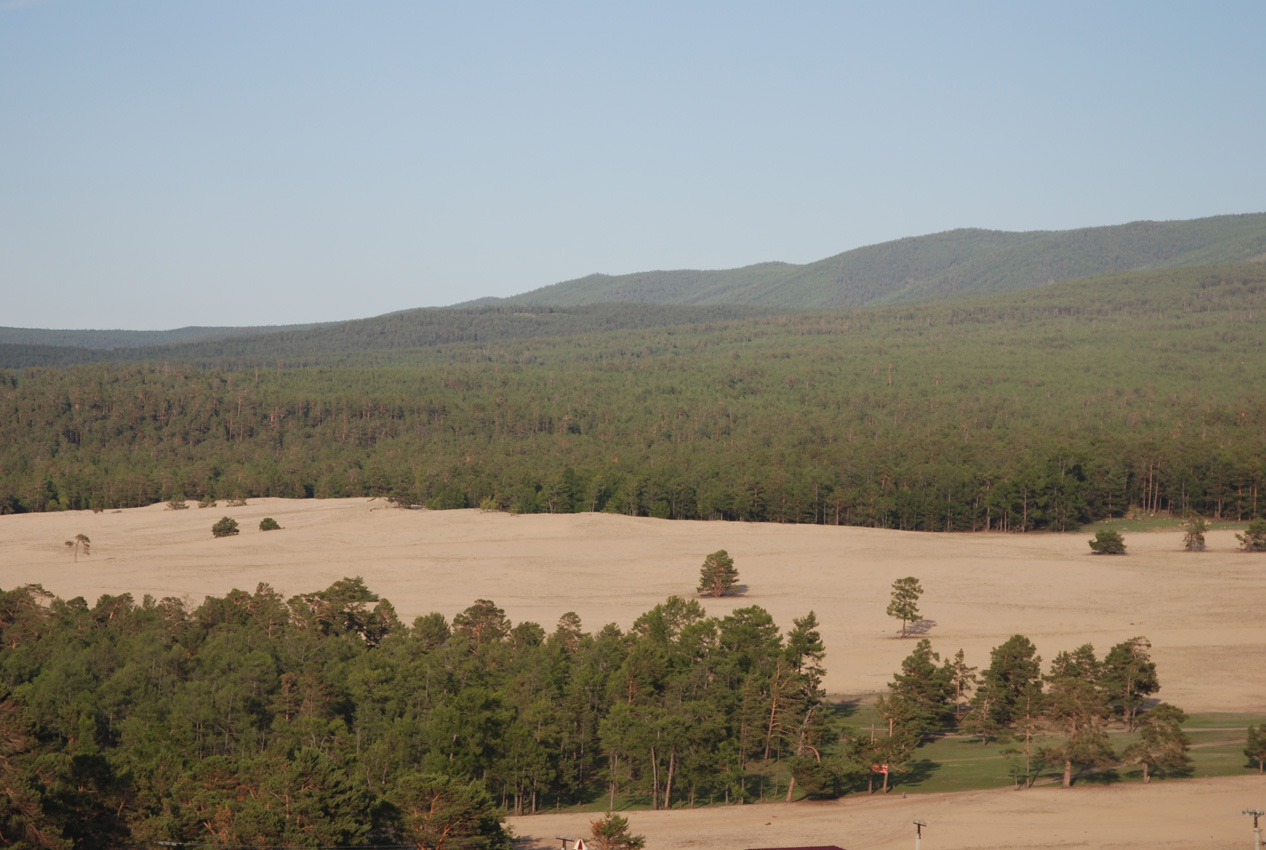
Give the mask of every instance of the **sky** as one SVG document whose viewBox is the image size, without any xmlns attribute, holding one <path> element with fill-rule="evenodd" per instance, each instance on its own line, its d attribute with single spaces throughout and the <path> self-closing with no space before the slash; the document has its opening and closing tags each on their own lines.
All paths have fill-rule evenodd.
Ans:
<svg viewBox="0 0 1266 850">
<path fill-rule="evenodd" d="M 810 262 L 860 246 L 961 227 L 1047 230 L 1266 211 L 1266 2 L 1240 2 L 740 2 L 394 2 L 390 0 L 0 0 L 0 327 L 165 329 L 194 325 L 268 325 L 342 320 L 523 292 L 589 274 L 684 268 L 732 268 L 763 261 Z"/>
</svg>

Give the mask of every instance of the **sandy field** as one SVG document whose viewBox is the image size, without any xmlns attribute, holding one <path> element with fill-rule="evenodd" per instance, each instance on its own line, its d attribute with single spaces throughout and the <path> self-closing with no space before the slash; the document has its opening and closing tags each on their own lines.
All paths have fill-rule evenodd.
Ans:
<svg viewBox="0 0 1266 850">
<path fill-rule="evenodd" d="M 1207 553 L 1184 553 L 1177 531 L 1126 535 L 1126 557 L 1090 556 L 1087 533 L 943 535 L 854 528 L 667 521 L 596 514 L 514 516 L 496 513 L 394 509 L 377 499 L 251 501 L 247 507 L 171 511 L 163 505 L 120 511 L 0 516 L 0 589 L 36 582 L 60 596 L 94 600 L 103 593 L 183 597 L 191 603 L 266 581 L 286 596 L 323 588 L 344 576 L 361 576 L 372 590 L 391 601 L 405 621 L 434 610 L 450 617 L 479 598 L 493 599 L 515 622 L 533 620 L 551 630 L 561 614 L 575 610 L 590 632 L 611 621 L 623 628 L 670 595 L 692 596 L 704 556 L 720 548 L 728 549 L 748 590 L 743 597 L 701 601 L 716 616 L 749 604 L 765 607 L 784 630 L 810 609 L 816 611 L 827 648 L 827 690 L 834 695 L 866 695 L 881 690 L 915 642 L 898 638 L 900 624 L 885 615 L 893 580 L 913 574 L 924 586 L 918 629 L 944 657 L 963 647 L 972 666 L 988 666 L 990 649 L 1017 632 L 1031 637 L 1044 660 L 1090 641 L 1101 656 L 1111 645 L 1139 634 L 1151 640 L 1165 699 L 1191 711 L 1266 712 L 1266 556 L 1241 553 L 1231 532 L 1212 532 Z M 847 848 L 912 846 L 914 816 L 930 821 L 923 847 L 1251 847 L 1251 822 L 1240 810 L 1266 807 L 1266 780 L 1249 777 L 1134 786 L 854 798 L 833 802 L 631 814 L 634 827 L 654 847 L 734 848 L 832 844 Z M 517 833 L 538 848 L 558 847 L 554 834 L 582 835 L 590 818 L 581 814 L 512 819 Z M 81 532 L 91 538 L 93 552 L 76 563 L 62 542 Z M 209 527 L 224 514 L 239 520 L 242 534 L 214 540 Z M 258 532 L 263 517 L 275 517 L 282 531 Z"/>
<path fill-rule="evenodd" d="M 626 812 L 632 833 L 645 835 L 648 848 L 688 848 L 692 850 L 739 850 L 749 848 L 837 846 L 846 850 L 908 850 L 915 845 L 914 818 L 926 821 L 921 844 L 923 850 L 943 848 L 1102 848 L 1108 850 L 1190 850 L 1194 848 L 1253 848 L 1252 819 L 1240 813 L 1246 808 L 1266 809 L 1266 781 L 1255 776 L 1077 789 L 1039 788 L 1022 791 L 1008 789 L 950 794 L 855 796 L 834 801 L 752 805 L 664 812 Z M 557 850 L 561 845 L 555 835 L 585 836 L 595 815 L 542 815 L 509 819 L 510 824 L 531 850 Z"/>
</svg>

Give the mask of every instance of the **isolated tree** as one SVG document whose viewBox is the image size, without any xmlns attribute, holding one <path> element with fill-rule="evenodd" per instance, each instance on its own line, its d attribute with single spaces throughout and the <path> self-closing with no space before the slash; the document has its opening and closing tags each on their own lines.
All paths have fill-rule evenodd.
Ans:
<svg viewBox="0 0 1266 850">
<path fill-rule="evenodd" d="M 923 591 L 917 578 L 911 576 L 894 581 L 892 588 L 892 598 L 887 610 L 887 614 L 902 621 L 902 639 L 906 636 L 906 622 L 918 622 L 921 618 L 917 603 Z"/>
<path fill-rule="evenodd" d="M 1183 539 L 1185 551 L 1202 551 L 1206 548 L 1205 535 L 1208 529 L 1208 523 L 1202 516 L 1192 515 L 1182 524 L 1185 530 Z"/>
<path fill-rule="evenodd" d="M 631 834 L 628 819 L 613 812 L 610 812 L 601 818 L 591 821 L 590 826 L 593 847 L 597 850 L 639 850 L 645 846 L 645 836 Z"/>
<path fill-rule="evenodd" d="M 1100 529 L 1096 534 L 1095 538 L 1088 542 L 1093 554 L 1121 555 L 1125 554 L 1126 547 L 1121 535 L 1114 530 Z"/>
<path fill-rule="evenodd" d="M 74 561 L 77 562 L 78 555 L 81 552 L 86 555 L 90 555 L 90 539 L 85 535 L 81 533 L 76 535 L 74 539 L 65 541 L 65 546 L 73 551 L 74 557 Z"/>
<path fill-rule="evenodd" d="M 1257 761 L 1260 774 L 1266 771 L 1266 722 L 1257 726 L 1249 725 L 1247 729 L 1247 737 L 1246 746 L 1243 751 L 1248 758 Z"/>
<path fill-rule="evenodd" d="M 1152 644 L 1144 637 L 1138 636 L 1112 647 L 1102 664 L 1102 681 L 1106 697 L 1111 708 L 1120 715 L 1129 732 L 1134 732 L 1134 719 L 1145 698 L 1159 689 L 1155 663 L 1150 659 L 1149 651 Z"/>
<path fill-rule="evenodd" d="M 706 557 L 701 568 L 699 585 L 697 589 L 701 596 L 724 596 L 737 584 L 738 574 L 732 559 L 725 550 L 719 550 Z"/>
<path fill-rule="evenodd" d="M 262 531 L 279 530 L 282 528 L 274 518 L 269 517 L 262 519 L 259 525 L 259 530 Z"/>
<path fill-rule="evenodd" d="M 215 523 L 212 527 L 213 536 L 217 538 L 236 535 L 239 533 L 238 521 L 226 516 Z"/>
<path fill-rule="evenodd" d="M 179 495 L 174 497 L 167 502 L 167 510 L 185 510 L 189 507 L 184 497 Z"/>
<path fill-rule="evenodd" d="M 1181 774 L 1189 770 L 1191 762 L 1189 755 L 1190 741 L 1181 727 L 1188 717 L 1185 712 L 1173 705 L 1161 702 L 1139 718 L 1139 739 L 1123 752 L 1122 761 L 1128 764 L 1137 764 L 1142 767 L 1144 784 L 1149 783 L 1153 772 L 1159 775 Z"/>
<path fill-rule="evenodd" d="M 1250 522 L 1243 535 L 1239 534 L 1236 535 L 1244 551 L 1255 552 L 1266 551 L 1266 519 L 1259 518 Z"/>
</svg>

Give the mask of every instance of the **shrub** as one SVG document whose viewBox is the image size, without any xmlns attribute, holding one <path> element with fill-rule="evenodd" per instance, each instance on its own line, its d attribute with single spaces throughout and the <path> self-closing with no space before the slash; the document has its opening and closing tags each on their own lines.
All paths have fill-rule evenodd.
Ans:
<svg viewBox="0 0 1266 850">
<path fill-rule="evenodd" d="M 167 502 L 167 509 L 172 510 L 183 510 L 188 509 L 188 505 L 183 497 L 177 496 Z"/>
<path fill-rule="evenodd" d="M 264 531 L 278 530 L 282 528 L 275 519 L 268 517 L 260 521 L 259 530 Z"/>
<path fill-rule="evenodd" d="M 1096 532 L 1096 537 L 1088 542 L 1094 554 L 1120 555 L 1125 554 L 1126 547 L 1120 534 L 1112 530 L 1102 529 Z"/>
<path fill-rule="evenodd" d="M 1191 516 L 1184 523 L 1184 548 L 1188 551 L 1202 551 L 1206 548 L 1205 534 L 1208 529 L 1208 525 L 1205 519 L 1199 516 Z"/>
<path fill-rule="evenodd" d="M 1266 551 L 1266 519 L 1259 518 L 1251 521 L 1243 535 L 1237 534 L 1237 538 L 1240 542 L 1244 551 L 1255 552 Z"/>
<path fill-rule="evenodd" d="M 198 501 L 198 508 L 216 507 L 218 503 L 216 498 L 212 496 L 207 496 Z"/>
<path fill-rule="evenodd" d="M 225 516 L 212 526 L 212 530 L 213 536 L 218 538 L 235 535 L 239 533 L 238 523 L 232 518 Z"/>
</svg>

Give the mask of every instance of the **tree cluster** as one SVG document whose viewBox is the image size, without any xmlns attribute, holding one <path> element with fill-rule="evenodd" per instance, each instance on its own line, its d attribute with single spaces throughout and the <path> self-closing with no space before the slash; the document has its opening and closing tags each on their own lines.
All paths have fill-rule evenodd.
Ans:
<svg viewBox="0 0 1266 850">
<path fill-rule="evenodd" d="M 662 808 L 712 801 L 754 799 L 787 787 L 771 787 L 772 765 L 782 758 L 811 792 L 838 766 L 839 742 L 821 693 L 823 648 L 812 612 L 783 634 L 765 610 L 748 606 L 721 618 L 708 617 L 698 602 L 674 597 L 641 616 L 627 633 L 612 625 L 587 633 L 574 613 L 564 616 L 551 633 L 531 622 L 513 624 L 493 602 L 482 599 L 450 619 L 432 613 L 407 625 L 358 579 L 344 579 L 323 590 L 284 598 L 265 584 L 188 608 L 182 600 L 104 596 L 92 607 L 81 599 L 61 600 L 32 585 L 0 593 L 0 783 L 12 792 L 0 801 L 0 842 L 6 846 L 111 848 L 158 842 L 319 846 L 389 843 L 431 848 L 507 848 L 500 815 L 595 801 Z"/>
<path fill-rule="evenodd" d="M 992 650 L 989 666 L 979 673 L 966 664 L 962 651 L 942 664 L 927 639 L 920 640 L 876 707 L 888 724 L 888 736 L 875 746 L 883 757 L 906 760 L 922 738 L 956 727 L 987 742 L 991 740 L 1022 740 L 1022 748 L 1012 751 L 1025 760 L 1016 777 L 1028 785 L 1047 765 L 1058 769 L 1066 788 L 1079 772 L 1124 764 L 1140 766 L 1145 783 L 1154 775 L 1181 775 L 1187 771 L 1189 741 L 1180 728 L 1187 715 L 1171 705 L 1162 702 L 1144 710 L 1148 697 L 1160 688 L 1146 638 L 1136 637 L 1116 645 L 1100 660 L 1090 645 L 1058 653 L 1045 675 L 1034 645 L 1026 636 L 1016 635 Z M 1119 754 L 1113 750 L 1106 731 L 1110 721 L 1120 722 L 1127 732 L 1138 732 L 1137 740 Z M 1056 743 L 1034 748 L 1034 737 L 1056 737 Z"/>
</svg>

